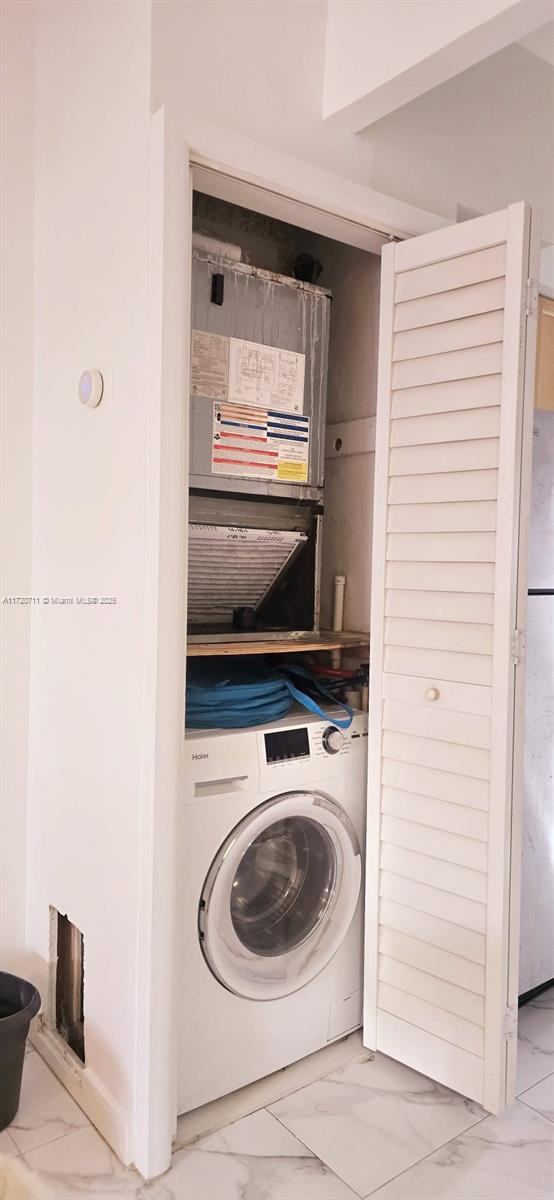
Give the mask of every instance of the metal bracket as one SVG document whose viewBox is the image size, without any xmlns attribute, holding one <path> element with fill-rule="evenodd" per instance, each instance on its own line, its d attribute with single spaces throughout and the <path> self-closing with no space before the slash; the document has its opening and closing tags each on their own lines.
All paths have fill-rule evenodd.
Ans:
<svg viewBox="0 0 554 1200">
<path fill-rule="evenodd" d="M 526 316 L 529 316 L 537 310 L 538 300 L 538 281 L 528 278 L 526 286 Z"/>
<path fill-rule="evenodd" d="M 503 1033 L 506 1041 L 510 1041 L 517 1035 L 518 1017 L 518 1010 L 517 1006 L 507 1006 L 505 1012 L 503 1026 Z"/>
<path fill-rule="evenodd" d="M 525 630 L 516 628 L 512 634 L 511 645 L 511 656 L 513 665 L 516 666 L 523 662 L 525 657 Z"/>
</svg>

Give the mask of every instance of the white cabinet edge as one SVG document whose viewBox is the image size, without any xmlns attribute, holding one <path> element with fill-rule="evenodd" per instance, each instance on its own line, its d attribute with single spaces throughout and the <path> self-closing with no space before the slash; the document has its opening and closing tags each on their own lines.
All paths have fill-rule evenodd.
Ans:
<svg viewBox="0 0 554 1200">
<path fill-rule="evenodd" d="M 376 417 L 366 417 L 336 424 L 328 425 L 326 430 L 325 453 L 325 459 L 342 458 L 360 454 L 375 453 L 375 435 Z"/>
</svg>

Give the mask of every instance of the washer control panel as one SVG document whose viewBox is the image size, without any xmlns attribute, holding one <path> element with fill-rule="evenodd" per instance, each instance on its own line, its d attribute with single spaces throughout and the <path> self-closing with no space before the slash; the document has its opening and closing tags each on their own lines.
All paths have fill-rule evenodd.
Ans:
<svg viewBox="0 0 554 1200">
<path fill-rule="evenodd" d="M 187 731 L 185 739 L 187 758 L 187 783 L 184 796 L 185 803 L 204 803 L 274 791 L 276 785 L 282 790 L 289 788 L 300 789 L 312 786 L 315 780 L 323 787 L 325 781 L 358 772 L 364 773 L 367 756 L 367 714 L 355 711 L 349 729 L 343 730 L 332 724 L 334 713 L 330 713 L 325 720 L 302 711 L 293 713 L 272 725 L 232 730 Z"/>
<path fill-rule="evenodd" d="M 310 763 L 315 764 L 318 760 L 327 773 L 332 765 L 332 774 L 343 771 L 343 758 L 357 752 L 365 754 L 367 733 L 367 715 L 355 712 L 353 722 L 346 731 L 333 724 L 312 718 L 306 723 L 297 719 L 287 727 L 284 720 L 280 726 L 258 733 L 261 771 L 270 767 L 272 773 L 276 770 L 287 772 L 287 779 L 293 770 L 295 778 L 301 782 L 304 773 L 312 770 Z"/>
</svg>

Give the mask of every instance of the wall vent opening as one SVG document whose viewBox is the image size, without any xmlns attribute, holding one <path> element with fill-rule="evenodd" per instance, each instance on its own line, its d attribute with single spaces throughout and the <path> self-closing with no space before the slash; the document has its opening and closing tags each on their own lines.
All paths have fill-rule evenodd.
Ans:
<svg viewBox="0 0 554 1200">
<path fill-rule="evenodd" d="M 55 1000 L 56 1018 L 56 1030 L 83 1063 L 85 1062 L 84 995 L 84 941 L 82 932 L 69 920 L 67 916 L 57 912 L 57 958 Z"/>
</svg>

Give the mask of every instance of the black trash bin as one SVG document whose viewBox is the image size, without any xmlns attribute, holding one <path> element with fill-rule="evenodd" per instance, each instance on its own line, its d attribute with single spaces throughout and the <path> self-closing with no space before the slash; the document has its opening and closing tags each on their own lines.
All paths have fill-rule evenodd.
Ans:
<svg viewBox="0 0 554 1200">
<path fill-rule="evenodd" d="M 38 990 L 29 982 L 11 974 L 0 972 L 0 1131 L 7 1127 L 14 1118 L 18 1110 L 22 1078 L 26 1040 L 31 1019 L 38 1013 L 41 1002 Z"/>
</svg>

